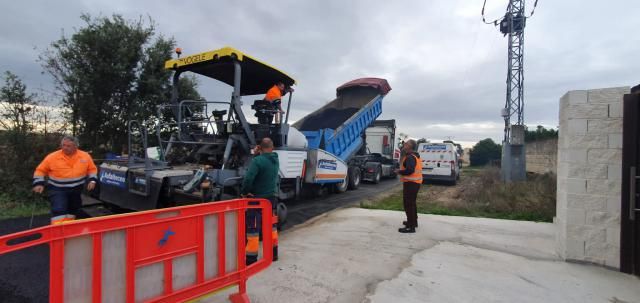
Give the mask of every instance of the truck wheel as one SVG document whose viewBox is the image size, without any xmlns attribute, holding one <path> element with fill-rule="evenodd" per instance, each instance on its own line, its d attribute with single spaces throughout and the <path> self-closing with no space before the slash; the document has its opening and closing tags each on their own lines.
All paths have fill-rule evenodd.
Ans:
<svg viewBox="0 0 640 303">
<path fill-rule="evenodd" d="M 359 168 L 355 167 L 350 167 L 348 171 L 348 188 L 352 190 L 354 190 L 358 188 L 361 180 L 361 173 Z"/>
<path fill-rule="evenodd" d="M 378 184 L 380 182 L 382 175 L 381 169 L 379 166 L 376 170 L 376 172 L 373 181 L 374 184 Z"/>
<path fill-rule="evenodd" d="M 336 193 L 342 193 L 346 192 L 349 186 L 349 182 L 350 180 L 349 175 L 347 175 L 344 182 L 335 184 L 335 186 L 334 188 Z"/>
<path fill-rule="evenodd" d="M 277 204 L 276 211 L 278 217 L 278 221 L 277 226 L 279 230 L 286 222 L 287 218 L 288 210 L 285 204 L 280 202 Z"/>
</svg>

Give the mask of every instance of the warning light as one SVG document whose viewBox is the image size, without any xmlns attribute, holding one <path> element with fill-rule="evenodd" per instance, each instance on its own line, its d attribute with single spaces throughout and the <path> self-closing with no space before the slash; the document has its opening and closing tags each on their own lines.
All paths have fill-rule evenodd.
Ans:
<svg viewBox="0 0 640 303">
<path fill-rule="evenodd" d="M 182 49 L 178 47 L 178 48 L 175 49 L 175 51 L 178 57 L 180 57 L 180 56 L 182 53 Z"/>
</svg>

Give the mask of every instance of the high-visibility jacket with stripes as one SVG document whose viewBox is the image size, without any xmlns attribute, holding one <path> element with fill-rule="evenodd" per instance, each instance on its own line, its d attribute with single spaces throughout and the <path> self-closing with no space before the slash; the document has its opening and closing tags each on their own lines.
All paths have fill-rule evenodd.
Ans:
<svg viewBox="0 0 640 303">
<path fill-rule="evenodd" d="M 77 150 L 73 156 L 66 156 L 62 150 L 58 150 L 49 154 L 45 158 L 37 167 L 34 173 L 33 180 L 33 186 L 42 185 L 46 185 L 55 189 L 61 190 L 72 189 L 82 186 L 88 180 L 97 182 L 97 169 L 90 155 L 83 151 Z"/>
<path fill-rule="evenodd" d="M 409 154 L 401 159 L 400 166 L 400 170 L 405 170 L 405 163 L 406 157 L 414 157 L 415 159 L 415 164 L 414 171 L 412 174 L 406 175 L 402 175 L 401 177 L 401 181 L 404 182 L 412 182 L 420 184 L 422 184 L 423 180 L 422 171 L 422 163 L 421 159 L 414 154 Z"/>
</svg>

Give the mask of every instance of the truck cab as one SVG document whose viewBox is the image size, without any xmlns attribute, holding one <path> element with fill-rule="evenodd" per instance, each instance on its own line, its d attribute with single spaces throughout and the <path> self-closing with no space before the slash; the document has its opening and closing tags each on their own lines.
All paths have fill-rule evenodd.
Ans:
<svg viewBox="0 0 640 303">
<path fill-rule="evenodd" d="M 459 156 L 455 145 L 451 143 L 422 143 L 418 145 L 418 151 L 422 165 L 422 170 L 423 180 L 437 180 L 446 181 L 451 184 L 455 185 L 460 176 Z"/>
</svg>

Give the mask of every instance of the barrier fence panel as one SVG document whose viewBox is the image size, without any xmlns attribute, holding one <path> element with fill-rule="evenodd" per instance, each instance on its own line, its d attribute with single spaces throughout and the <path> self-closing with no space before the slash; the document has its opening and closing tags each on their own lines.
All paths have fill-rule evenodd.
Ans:
<svg viewBox="0 0 640 303">
<path fill-rule="evenodd" d="M 277 218 L 272 216 L 272 207 L 267 199 L 237 199 L 232 200 L 73 221 L 58 225 L 52 225 L 0 237 L 0 255 L 40 244 L 50 244 L 50 302 L 132 303 L 137 302 L 181 302 L 192 300 L 232 285 L 238 285 L 239 292 L 230 296 L 231 302 L 250 302 L 246 292 L 246 282 L 249 277 L 271 265 L 273 241 L 271 236 L 263 236 L 261 260 L 248 266 L 245 265 L 245 214 L 248 209 L 259 209 L 262 213 L 261 231 L 263 235 L 272 235 L 272 224 Z"/>
</svg>

